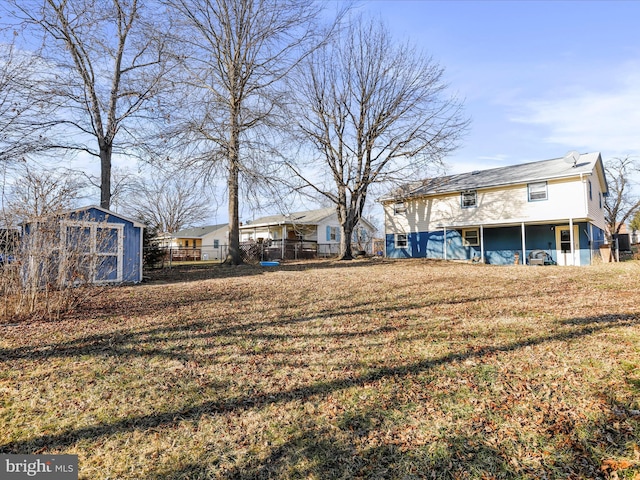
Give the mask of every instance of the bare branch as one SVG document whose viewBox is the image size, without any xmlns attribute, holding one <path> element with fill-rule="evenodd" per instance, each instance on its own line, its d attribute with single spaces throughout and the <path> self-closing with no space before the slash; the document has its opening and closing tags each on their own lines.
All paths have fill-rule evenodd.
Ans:
<svg viewBox="0 0 640 480">
<path fill-rule="evenodd" d="M 409 178 L 440 162 L 445 155 L 455 149 L 468 124 L 462 113 L 462 105 L 456 99 L 445 95 L 447 86 L 443 81 L 443 70 L 430 58 L 420 54 L 408 45 L 396 45 L 383 25 L 357 17 L 331 44 L 311 55 L 301 67 L 299 80 L 290 88 L 299 93 L 298 108 L 293 116 L 297 121 L 298 138 L 308 143 L 316 153 L 311 163 L 331 181 L 330 186 L 318 186 L 318 180 L 302 176 L 297 168 L 293 170 L 304 186 L 335 201 L 342 228 L 342 258 L 351 258 L 350 245 L 352 231 L 362 216 L 369 189 L 373 184 L 389 182 L 398 177 Z"/>
</svg>

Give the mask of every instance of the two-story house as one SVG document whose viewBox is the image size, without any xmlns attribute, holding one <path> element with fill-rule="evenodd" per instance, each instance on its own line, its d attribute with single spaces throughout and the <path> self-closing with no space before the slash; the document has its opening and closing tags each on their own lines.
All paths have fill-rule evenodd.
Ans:
<svg viewBox="0 0 640 480">
<path fill-rule="evenodd" d="M 580 154 L 573 152 L 565 157 L 430 179 L 405 185 L 391 192 L 380 200 L 384 207 L 386 250 L 387 257 L 421 257 L 443 259 L 472 260 L 494 264 L 533 263 L 530 257 L 544 251 L 552 262 L 561 265 L 589 265 L 599 254 L 598 247 L 605 242 L 604 198 L 609 192 L 600 153 Z"/>
</svg>

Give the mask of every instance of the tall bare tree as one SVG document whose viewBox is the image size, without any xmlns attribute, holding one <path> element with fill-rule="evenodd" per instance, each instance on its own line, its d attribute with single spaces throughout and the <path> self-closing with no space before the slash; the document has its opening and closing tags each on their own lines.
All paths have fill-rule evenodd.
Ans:
<svg viewBox="0 0 640 480">
<path fill-rule="evenodd" d="M 283 103 L 288 97 L 281 81 L 292 69 L 317 43 L 321 33 L 316 25 L 321 9 L 320 3 L 314 0 L 164 0 L 185 28 L 182 45 L 185 49 L 181 54 L 186 72 L 185 81 L 192 89 L 192 96 L 182 104 L 190 113 L 183 123 L 189 134 L 192 158 L 209 170 L 222 166 L 227 181 L 229 220 L 229 249 L 227 264 L 242 264 L 239 242 L 239 205 L 241 180 L 259 177 L 259 169 L 269 163 L 269 157 L 273 155 L 273 144 L 266 139 L 265 128 L 273 126 Z"/>
<path fill-rule="evenodd" d="M 160 176 L 156 173 L 152 176 L 141 177 L 136 186 L 126 198 L 127 210 L 157 232 L 174 233 L 188 226 L 196 225 L 206 219 L 211 212 L 210 203 L 203 187 L 194 179 L 182 172 L 169 172 Z"/>
<path fill-rule="evenodd" d="M 402 181 L 417 175 L 424 176 L 425 168 L 441 159 L 455 148 L 468 123 L 463 116 L 461 103 L 446 94 L 442 68 L 429 58 L 407 45 L 396 44 L 382 23 L 357 18 L 329 45 L 313 54 L 303 65 L 300 79 L 291 89 L 300 93 L 294 117 L 300 137 L 312 146 L 310 170 L 291 163 L 291 167 L 302 186 L 329 199 L 336 207 L 341 227 L 341 259 L 351 259 L 352 233 L 361 217 L 371 185 L 398 180 Z"/>
<path fill-rule="evenodd" d="M 54 97 L 59 114 L 55 123 L 59 128 L 56 137 L 68 139 L 65 143 L 59 143 L 57 147 L 86 152 L 99 159 L 101 171 L 101 206 L 109 209 L 111 198 L 111 170 L 113 153 L 132 149 L 140 129 L 135 128 L 135 120 L 146 122 L 151 119 L 145 115 L 145 108 L 158 89 L 164 71 L 163 40 L 157 36 L 150 20 L 156 13 L 144 8 L 140 0 L 6 0 L 13 15 L 22 21 L 27 33 L 41 36 L 39 53 L 48 69 L 48 75 L 42 78 L 42 92 Z"/>
<path fill-rule="evenodd" d="M 605 162 L 605 171 L 609 188 L 609 193 L 604 202 L 605 218 L 608 230 L 610 235 L 617 235 L 624 224 L 636 214 L 640 209 L 640 195 L 637 191 L 638 183 L 638 177 L 640 177 L 640 165 L 635 159 L 630 156 L 626 156 L 623 158 L 613 158 Z"/>
<path fill-rule="evenodd" d="M 15 163 L 25 159 L 29 155 L 47 149 L 50 145 L 46 138 L 42 135 L 43 130 L 48 124 L 48 116 L 56 110 L 48 98 L 36 94 L 38 90 L 34 87 L 43 77 L 38 75 L 38 66 L 43 66 L 36 56 L 17 49 L 12 38 L 9 43 L 0 43 L 0 163 Z"/>
</svg>

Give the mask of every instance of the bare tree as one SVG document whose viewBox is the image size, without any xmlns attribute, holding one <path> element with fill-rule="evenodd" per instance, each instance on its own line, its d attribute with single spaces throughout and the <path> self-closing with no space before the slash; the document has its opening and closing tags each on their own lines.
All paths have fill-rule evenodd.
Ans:
<svg viewBox="0 0 640 480">
<path fill-rule="evenodd" d="M 127 210 L 152 228 L 165 233 L 174 233 L 186 227 L 195 225 L 205 220 L 211 212 L 210 203 L 203 187 L 198 185 L 197 181 L 177 172 L 170 172 L 159 178 L 156 172 L 152 178 L 140 178 L 135 189 L 126 198 Z"/>
<path fill-rule="evenodd" d="M 56 118 L 57 138 L 66 138 L 66 143 L 59 143 L 56 147 L 86 152 L 99 159 L 101 168 L 101 206 L 109 209 L 111 198 L 111 169 L 113 153 L 133 148 L 135 138 L 142 129 L 134 129 L 135 121 L 147 122 L 151 119 L 145 115 L 145 109 L 158 90 L 164 70 L 163 41 L 156 36 L 149 20 L 155 13 L 144 9 L 140 0 L 7 0 L 11 12 L 20 20 L 28 33 L 42 36 L 42 41 L 39 53 L 49 72 L 42 80 L 40 92 L 52 97 L 59 114 Z"/>
<path fill-rule="evenodd" d="M 27 219 L 40 218 L 50 215 L 58 215 L 68 209 L 72 208 L 77 200 L 83 197 L 87 183 L 79 172 L 75 172 L 64 169 L 36 169 L 25 164 L 16 168 L 13 174 L 14 179 L 9 188 L 9 193 L 6 202 L 7 210 L 17 219 L 23 221 Z"/>
<path fill-rule="evenodd" d="M 425 168 L 441 159 L 455 148 L 468 123 L 461 113 L 461 104 L 454 98 L 445 95 L 446 85 L 443 80 L 443 69 L 432 60 L 409 46 L 395 44 L 384 26 L 376 21 L 368 21 L 358 18 L 331 44 L 315 53 L 303 66 L 301 79 L 291 89 L 300 93 L 295 118 L 300 136 L 311 145 L 313 162 L 306 171 L 291 162 L 290 166 L 303 187 L 325 197 L 335 204 L 341 226 L 341 259 L 351 259 L 352 233 L 362 215 L 371 185 L 397 180 L 403 181 L 416 175 L 424 175 Z"/>
<path fill-rule="evenodd" d="M 46 117 L 55 110 L 48 98 L 37 95 L 34 86 L 38 83 L 37 76 L 37 69 L 40 63 L 37 57 L 26 52 L 19 51 L 15 46 L 12 39 L 12 43 L 0 44 L 0 163 L 15 163 L 25 159 L 28 155 L 45 150 L 50 144 L 42 134 L 43 127 L 47 125 Z"/>
<path fill-rule="evenodd" d="M 189 135 L 193 158 L 208 170 L 222 165 L 227 182 L 229 218 L 229 251 L 226 263 L 242 264 L 239 245 L 239 204 L 241 180 L 260 178 L 260 169 L 270 164 L 269 159 L 274 153 L 273 144 L 262 135 L 265 127 L 273 126 L 282 104 L 289 97 L 280 82 L 304 56 L 317 44 L 320 33 L 316 25 L 321 9 L 320 3 L 313 0 L 165 0 L 186 28 L 182 44 L 185 49 L 181 54 L 187 74 L 184 82 L 192 88 L 192 97 L 185 103 L 191 115 L 183 121 Z"/>
<path fill-rule="evenodd" d="M 632 189 L 635 184 L 637 188 L 637 182 L 635 178 L 640 172 L 640 165 L 630 155 L 623 158 L 612 158 L 605 163 L 605 171 L 609 188 L 609 192 L 605 199 L 604 205 L 607 228 L 610 235 L 617 235 L 620 231 L 621 227 L 640 210 L 640 195 Z"/>
</svg>

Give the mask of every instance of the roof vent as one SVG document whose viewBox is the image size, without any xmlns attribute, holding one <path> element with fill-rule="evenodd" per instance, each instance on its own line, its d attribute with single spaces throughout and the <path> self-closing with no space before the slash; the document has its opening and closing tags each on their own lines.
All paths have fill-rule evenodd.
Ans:
<svg viewBox="0 0 640 480">
<path fill-rule="evenodd" d="M 480 173 L 480 170 L 474 170 L 473 172 L 472 170 L 472 175 L 476 175 Z"/>
</svg>

